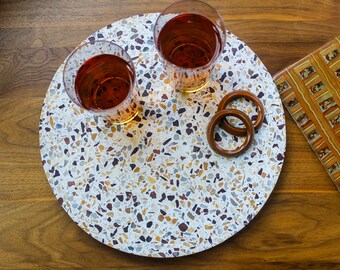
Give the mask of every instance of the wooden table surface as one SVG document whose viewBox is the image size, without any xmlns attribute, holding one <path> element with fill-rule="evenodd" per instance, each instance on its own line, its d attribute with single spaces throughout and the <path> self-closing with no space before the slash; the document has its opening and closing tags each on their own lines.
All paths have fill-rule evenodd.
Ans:
<svg viewBox="0 0 340 270">
<path fill-rule="evenodd" d="M 0 269 L 25 268 L 60 268 L 67 269 L 82 268 L 155 269 L 276 269 L 340 269 L 340 195 L 301 133 L 286 111 L 287 129 L 287 149 L 284 167 L 275 189 L 267 203 L 257 216 L 245 229 L 219 246 L 195 255 L 173 259 L 153 259 L 134 256 L 109 248 L 90 237 L 75 224 L 57 202 L 45 177 L 40 158 L 38 129 L 41 106 L 50 81 L 59 66 L 74 47 L 93 32 L 110 23 L 136 14 L 161 11 L 173 1 L 167 0 L 135 0 L 38 1 L 0 0 L 0 235 Z M 262 60 L 272 75 L 316 49 L 339 34 L 340 16 L 340 2 L 336 0 L 279 0 L 227 0 L 206 0 L 221 13 L 229 29 L 249 45 Z"/>
</svg>

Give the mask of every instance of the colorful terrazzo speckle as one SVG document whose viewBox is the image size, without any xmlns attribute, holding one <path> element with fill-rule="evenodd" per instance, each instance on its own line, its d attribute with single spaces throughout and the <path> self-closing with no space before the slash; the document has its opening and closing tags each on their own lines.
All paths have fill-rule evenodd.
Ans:
<svg viewBox="0 0 340 270">
<path fill-rule="evenodd" d="M 63 64 L 57 71 L 50 85 L 43 105 L 40 122 L 40 138 L 42 162 L 49 182 L 58 201 L 73 220 L 85 231 L 100 242 L 122 251 L 144 256 L 161 257 L 176 257 L 200 252 L 221 243 L 239 231 L 251 221 L 267 200 L 277 181 L 283 164 L 286 141 L 284 112 L 278 92 L 272 78 L 260 60 L 245 44 L 232 34 L 228 33 L 227 44 L 212 76 L 212 80 L 207 88 L 194 94 L 184 94 L 174 91 L 169 85 L 169 80 L 164 73 L 154 46 L 152 28 L 158 14 L 137 15 L 114 23 L 93 34 L 88 40 L 107 39 L 115 42 L 127 50 L 134 61 L 141 100 L 140 112 L 136 119 L 126 125 L 114 126 L 100 118 L 80 109 L 70 101 L 63 88 L 62 79 Z M 260 98 L 265 108 L 265 119 L 261 129 L 255 135 L 254 142 L 248 151 L 236 158 L 226 158 L 213 152 L 206 139 L 206 126 L 217 109 L 217 105 L 225 94 L 235 89 L 248 89 Z M 232 148 L 241 144 L 243 139 L 217 130 L 216 138 L 222 146 Z M 252 118 L 256 117 L 255 107 L 246 101 L 239 100 L 232 103 Z"/>
</svg>

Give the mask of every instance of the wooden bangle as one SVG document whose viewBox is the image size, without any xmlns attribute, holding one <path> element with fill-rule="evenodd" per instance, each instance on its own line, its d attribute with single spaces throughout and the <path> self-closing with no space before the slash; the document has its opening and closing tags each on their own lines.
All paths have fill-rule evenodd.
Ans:
<svg viewBox="0 0 340 270">
<path fill-rule="evenodd" d="M 217 112 L 212 118 L 209 123 L 207 129 L 207 138 L 210 145 L 213 150 L 218 153 L 225 156 L 235 156 L 240 154 L 248 149 L 253 139 L 254 135 L 254 128 L 252 123 L 248 116 L 244 112 L 234 109 L 226 109 Z M 225 118 L 227 116 L 233 116 L 241 120 L 245 124 L 246 128 L 246 138 L 243 144 L 235 149 L 229 150 L 224 149 L 218 146 L 215 140 L 215 126 L 219 123 L 221 119 Z"/>
<path fill-rule="evenodd" d="M 264 117 L 264 108 L 262 103 L 261 102 L 255 95 L 248 91 L 241 90 L 237 90 L 230 93 L 223 97 L 221 101 L 218 106 L 218 111 L 224 110 L 226 108 L 227 104 L 239 98 L 243 98 L 251 100 L 256 106 L 257 108 L 258 115 L 256 120 L 254 124 L 254 130 L 257 131 L 260 127 L 263 121 Z M 227 119 L 222 119 L 220 122 L 220 126 L 227 132 L 233 135 L 238 136 L 246 136 L 247 132 L 246 128 L 244 128 L 236 127 L 230 124 Z"/>
</svg>

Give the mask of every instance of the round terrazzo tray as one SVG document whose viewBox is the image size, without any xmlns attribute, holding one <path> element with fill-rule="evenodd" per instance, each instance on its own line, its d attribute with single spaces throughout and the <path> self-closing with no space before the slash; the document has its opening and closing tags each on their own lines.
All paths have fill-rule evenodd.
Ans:
<svg viewBox="0 0 340 270">
<path fill-rule="evenodd" d="M 115 126 L 80 109 L 70 101 L 63 88 L 62 77 L 63 64 L 57 71 L 49 87 L 42 109 L 40 124 L 40 138 L 42 162 L 50 185 L 59 202 L 72 219 L 85 231 L 100 242 L 122 251 L 144 256 L 163 257 L 184 256 L 202 251 L 221 243 L 239 231 L 251 221 L 267 200 L 277 181 L 283 164 L 286 140 L 284 112 L 279 95 L 270 75 L 260 60 L 245 44 L 232 34 L 228 33 L 227 44 L 212 76 L 212 80 L 207 88 L 194 94 L 184 94 L 174 91 L 169 85 L 156 52 L 152 36 L 152 28 L 158 14 L 148 14 L 131 17 L 111 24 L 91 36 L 87 40 L 104 39 L 112 40 L 126 49 L 134 61 L 141 100 L 141 109 L 137 119 L 125 125 Z M 265 119 L 261 129 L 256 133 L 252 146 L 242 155 L 236 158 L 227 158 L 214 153 L 207 142 L 206 133 L 207 124 L 217 109 L 217 105 L 225 94 L 236 89 L 248 89 L 260 98 L 265 108 Z M 232 148 L 241 144 L 243 140 L 220 131 L 216 138 L 220 144 Z M 245 111 L 253 118 L 257 114 L 249 102 L 239 100 L 233 103 L 237 108 Z"/>
</svg>

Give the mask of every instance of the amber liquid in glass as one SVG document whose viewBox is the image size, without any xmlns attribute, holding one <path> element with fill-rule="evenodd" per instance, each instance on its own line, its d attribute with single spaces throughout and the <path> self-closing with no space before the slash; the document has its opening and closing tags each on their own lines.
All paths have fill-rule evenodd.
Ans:
<svg viewBox="0 0 340 270">
<path fill-rule="evenodd" d="M 89 59 L 82 65 L 77 73 L 75 81 L 75 88 L 78 99 L 83 107 L 90 110 L 104 110 L 113 108 L 120 104 L 128 95 L 132 86 L 133 88 L 134 78 L 134 74 L 133 70 L 125 60 L 117 56 L 106 54 L 101 55 Z"/>
<path fill-rule="evenodd" d="M 188 68 L 196 68 L 204 66 L 210 62 L 214 55 L 222 50 L 221 37 L 215 25 L 209 19 L 197 14 L 181 14 L 168 21 L 161 30 L 157 42 L 157 47 L 165 59 L 179 67 Z"/>
</svg>

